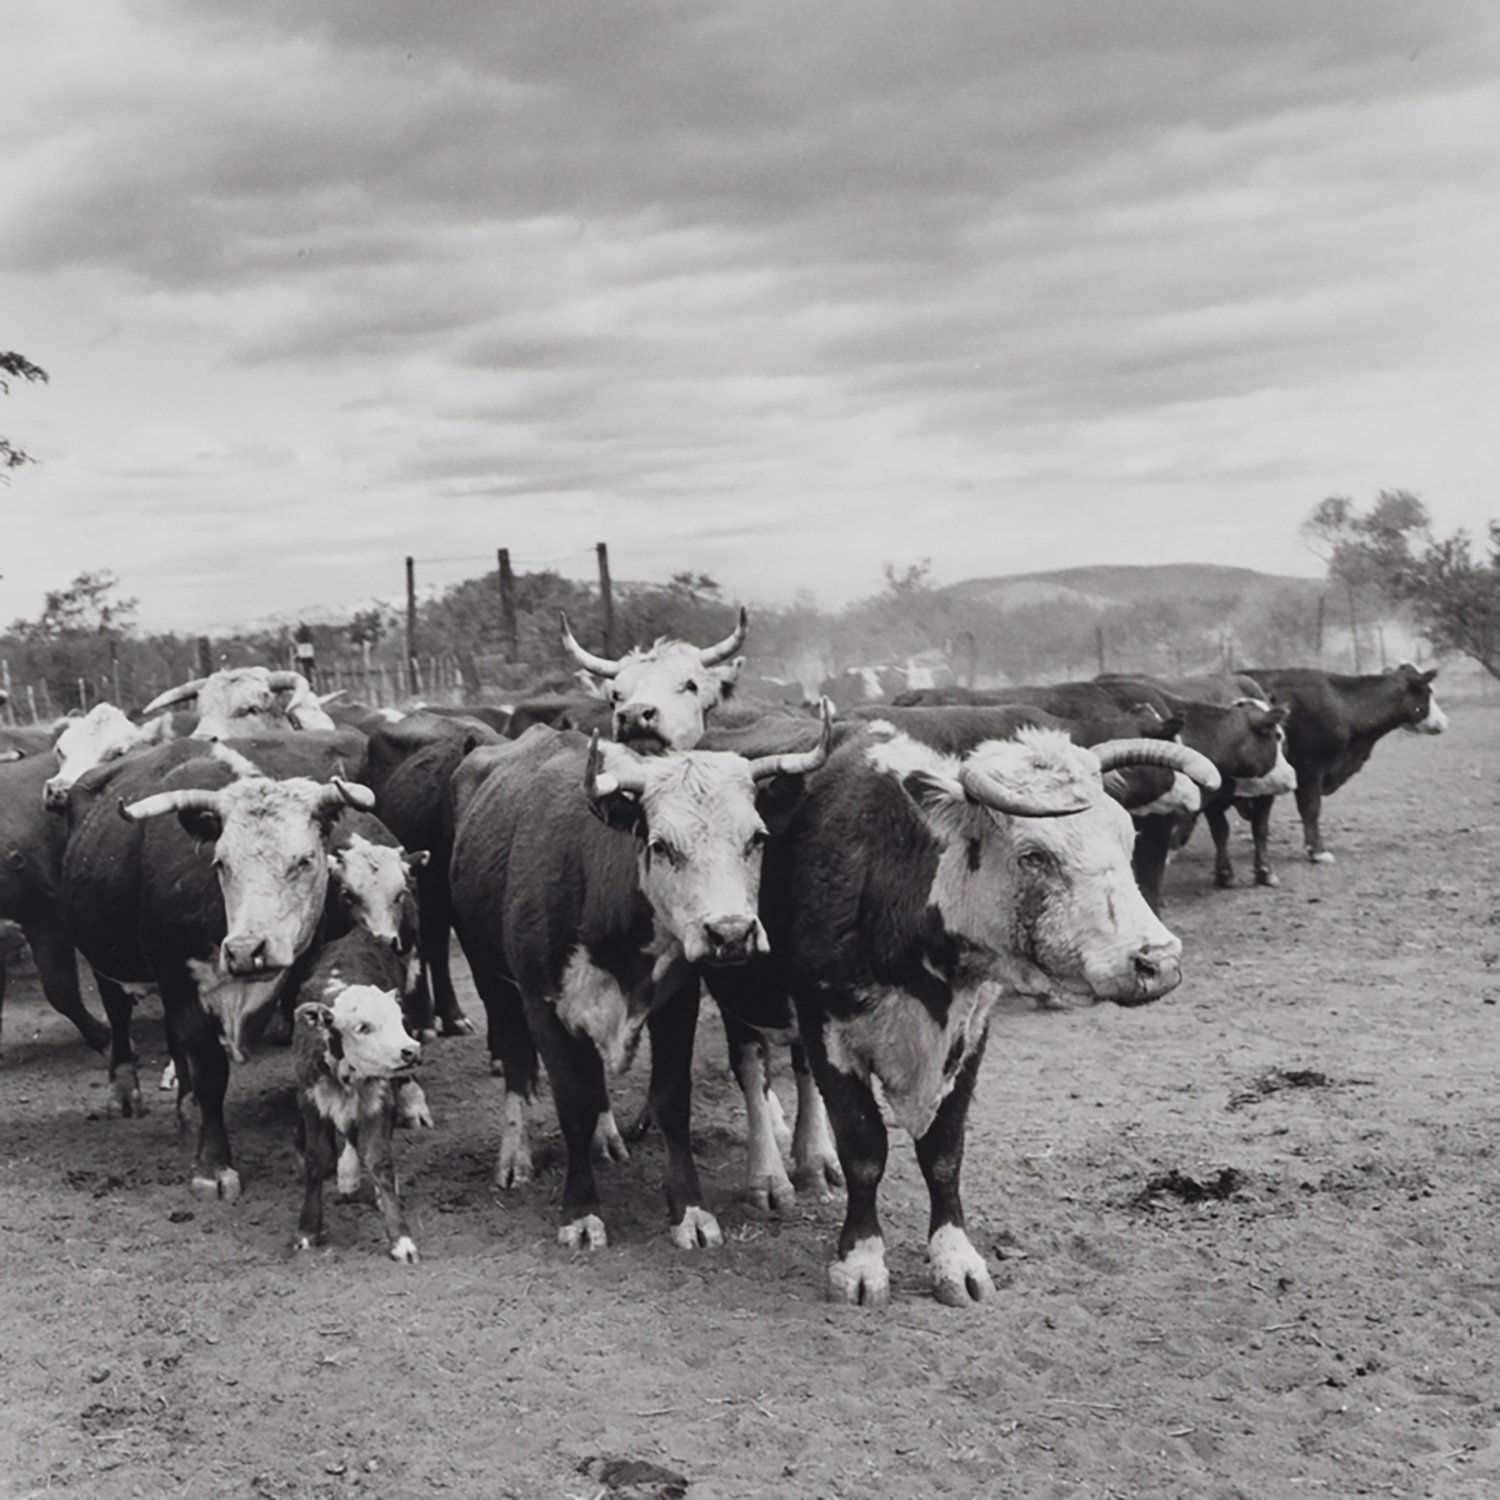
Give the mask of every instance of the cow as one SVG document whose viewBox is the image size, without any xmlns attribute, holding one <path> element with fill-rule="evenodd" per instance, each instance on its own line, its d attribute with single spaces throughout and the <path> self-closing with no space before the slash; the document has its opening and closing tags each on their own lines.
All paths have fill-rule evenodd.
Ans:
<svg viewBox="0 0 1500 1500">
<path fill-rule="evenodd" d="M 635 648 L 619 659 L 600 658 L 585 650 L 573 637 L 565 614 L 560 615 L 561 640 L 566 652 L 586 670 L 605 681 L 615 741 L 646 755 L 693 747 L 704 731 L 709 714 L 731 695 L 744 660 L 736 655 L 746 640 L 748 615 L 741 607 L 735 631 L 715 645 L 701 648 L 663 637 L 648 648 Z"/>
<path fill-rule="evenodd" d="M 224 669 L 165 691 L 146 705 L 141 714 L 145 717 L 182 703 L 196 702 L 199 718 L 191 736 L 197 739 L 218 740 L 241 737 L 265 730 L 290 727 L 305 730 L 332 730 L 337 727 L 300 673 L 254 666 Z"/>
<path fill-rule="evenodd" d="M 43 785 L 43 798 L 48 810 L 61 811 L 67 807 L 69 790 L 78 777 L 93 767 L 116 759 L 133 751 L 166 742 L 174 737 L 172 717 L 165 715 L 142 724 L 135 723 L 124 711 L 110 703 L 99 703 L 84 716 L 65 721 L 53 747 L 58 763 L 56 772 Z"/>
<path fill-rule="evenodd" d="M 367 783 L 375 791 L 380 818 L 406 848 L 426 850 L 429 857 L 416 871 L 423 971 L 417 1022 L 420 1031 L 449 1035 L 472 1034 L 474 1028 L 463 1012 L 452 982 L 450 965 L 451 917 L 448 870 L 452 839 L 449 784 L 461 760 L 477 747 L 499 743 L 496 733 L 480 721 L 419 713 L 376 730 L 369 740 Z"/>
<path fill-rule="evenodd" d="M 62 898 L 74 941 L 95 971 L 112 1027 L 111 1081 L 121 1105 L 140 1103 L 129 1025 L 133 993 L 149 986 L 159 992 L 180 1093 L 191 1090 L 201 1118 L 191 1186 L 198 1196 L 234 1200 L 242 1187 L 232 1159 L 222 1110 L 230 1066 L 269 1013 L 283 984 L 293 982 L 315 939 L 326 907 L 329 837 L 344 808 L 373 809 L 374 794 L 338 774 L 350 759 L 362 763 L 362 737 L 344 734 L 271 735 L 227 745 L 182 740 L 93 769 L 73 785 L 68 812 L 70 832 L 63 859 Z"/>
<path fill-rule="evenodd" d="M 370 1174 L 386 1229 L 392 1260 L 415 1265 L 419 1256 L 402 1206 L 392 1153 L 392 1132 L 398 1113 L 398 1087 L 420 1060 L 421 1045 L 406 1033 L 398 1000 L 391 992 L 366 983 L 319 989 L 324 998 L 301 1002 L 294 1013 L 293 1042 L 299 1113 L 297 1144 L 303 1156 L 305 1193 L 293 1248 L 300 1250 L 324 1243 L 323 1186 L 337 1172 L 340 1190 L 349 1196 L 357 1189 L 361 1167 Z"/>
<path fill-rule="evenodd" d="M 765 946 L 756 908 L 766 809 L 800 792 L 801 778 L 823 761 L 828 748 L 750 763 L 735 755 L 693 751 L 644 758 L 621 746 L 537 727 L 508 748 L 483 752 L 493 764 L 467 788 L 455 777 L 459 814 L 451 861 L 455 925 L 486 1007 L 505 1079 L 506 1097 L 496 1182 L 516 1186 L 532 1173 L 525 1121 L 535 1084 L 537 1050 L 547 1067 L 567 1148 L 560 1243 L 594 1249 L 608 1243 L 589 1151 L 600 1120 L 608 1115 L 605 1066 L 616 1072 L 629 1061 L 645 1025 L 652 1039 L 651 1108 L 668 1148 L 666 1188 L 673 1244 L 685 1249 L 721 1243 L 719 1224 L 703 1204 L 689 1138 L 692 1047 L 699 1000 L 698 983 L 658 983 L 677 965 L 709 968 L 744 963 Z"/>
<path fill-rule="evenodd" d="M 0 917 L 18 923 L 31 950 L 43 994 L 54 1009 L 73 1023 L 86 1044 L 102 1054 L 110 1046 L 110 1027 L 88 1010 L 80 990 L 76 954 L 60 899 L 62 865 L 67 836 L 66 823 L 47 812 L 43 802 L 43 788 L 59 769 L 55 756 L 49 752 L 0 765 Z M 3 986 L 4 960 L 0 960 L 0 982 Z"/>
<path fill-rule="evenodd" d="M 880 1079 L 888 1109 L 913 1137 L 931 1201 L 928 1248 L 935 1295 L 945 1303 L 964 1306 L 993 1290 L 989 1271 L 965 1233 L 959 1186 L 966 1117 L 993 1009 L 1006 995 L 1144 1003 L 1168 993 L 1179 983 L 1181 945 L 1150 910 L 1130 877 L 1131 821 L 1103 792 L 1102 774 L 1129 763 L 1163 764 L 1216 788 L 1218 775 L 1200 755 L 1176 743 L 1141 739 L 1082 749 L 1054 729 L 1021 728 L 1012 740 L 983 742 L 962 755 L 947 755 L 903 733 L 871 727 L 836 750 L 789 817 L 773 876 L 769 864 L 760 907 L 771 954 L 748 969 L 709 976 L 713 991 L 736 985 L 763 1006 L 769 993 L 788 996 L 832 1123 L 849 1200 L 827 1286 L 833 1300 L 879 1306 L 889 1299 L 889 1281 L 875 1200 L 886 1163 L 886 1129 L 871 1084 Z"/>
<path fill-rule="evenodd" d="M 1286 754 L 1297 775 L 1296 800 L 1303 827 L 1306 855 L 1314 864 L 1334 863 L 1334 857 L 1323 841 L 1320 822 L 1323 797 L 1333 794 L 1364 766 L 1381 738 L 1398 728 L 1421 734 L 1442 734 L 1448 727 L 1448 717 L 1438 704 L 1432 686 L 1438 670 L 1421 670 L 1407 661 L 1387 672 L 1359 676 L 1336 674 L 1305 668 L 1252 669 L 1248 675 L 1288 712 L 1286 723 Z M 1270 799 L 1256 796 L 1251 801 L 1252 827 L 1256 817 L 1269 818 Z"/>
</svg>

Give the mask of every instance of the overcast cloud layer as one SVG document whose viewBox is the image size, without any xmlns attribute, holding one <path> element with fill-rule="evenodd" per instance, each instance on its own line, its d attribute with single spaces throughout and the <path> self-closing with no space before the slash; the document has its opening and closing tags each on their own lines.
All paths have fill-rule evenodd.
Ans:
<svg viewBox="0 0 1500 1500">
<path fill-rule="evenodd" d="M 1494 427 L 1500 400 L 1500 8 L 1371 0 L 1097 5 L 871 0 L 414 6 L 409 0 L 268 0 L 204 8 L 152 0 L 20 0 L 7 8 L 0 221 L 0 342 L 49 368 L 54 383 L 0 401 L 0 429 L 44 461 L 0 491 L 6 522 L 0 617 L 36 612 L 42 594 L 87 566 L 117 569 L 151 625 L 193 628 L 324 600 L 400 592 L 402 558 L 482 559 L 508 544 L 518 565 L 587 574 L 597 539 L 626 579 L 705 569 L 739 597 L 784 599 L 803 588 L 832 604 L 877 587 L 882 563 L 930 556 L 940 579 L 1110 561 L 1204 560 L 1311 573 L 1295 525 L 1323 494 L 1416 488 L 1445 530 L 1500 514 Z M 432 582 L 478 572 L 481 560 L 424 565 Z"/>
</svg>

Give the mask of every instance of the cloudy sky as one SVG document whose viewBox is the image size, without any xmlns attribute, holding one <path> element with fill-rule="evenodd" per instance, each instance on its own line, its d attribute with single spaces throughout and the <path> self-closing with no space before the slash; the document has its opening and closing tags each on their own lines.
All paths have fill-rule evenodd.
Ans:
<svg viewBox="0 0 1500 1500">
<path fill-rule="evenodd" d="M 203 627 L 318 601 L 399 593 L 407 552 L 429 582 L 453 581 L 508 544 L 518 565 L 588 574 L 594 541 L 608 540 L 618 577 L 705 569 L 737 597 L 783 599 L 808 588 L 829 605 L 875 589 L 883 562 L 930 557 L 940 580 L 1104 561 L 1201 560 L 1313 573 L 1296 522 L 1324 494 L 1415 488 L 1446 530 L 1500 514 L 1500 6 L 1432 0 L 1101 1 L 749 0 L 739 4 L 270 0 L 202 6 L 159 0 L 10 0 L 0 107 L 0 342 L 48 368 L 53 383 L 0 398 L 0 430 L 41 459 L 1 490 L 0 619 L 28 612 L 81 568 L 115 568 L 153 626 Z"/>
</svg>

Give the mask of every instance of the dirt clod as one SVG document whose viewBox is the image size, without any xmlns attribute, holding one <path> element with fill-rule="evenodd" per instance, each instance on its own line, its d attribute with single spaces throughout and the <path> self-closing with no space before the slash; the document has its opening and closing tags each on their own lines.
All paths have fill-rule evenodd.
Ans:
<svg viewBox="0 0 1500 1500">
<path fill-rule="evenodd" d="M 1151 1178 L 1133 1200 L 1136 1206 L 1149 1209 L 1154 1207 L 1162 1196 L 1174 1197 L 1185 1203 L 1226 1200 L 1243 1187 L 1246 1181 L 1245 1174 L 1231 1167 L 1225 1167 L 1207 1181 L 1201 1181 L 1174 1168 L 1170 1172 Z"/>
</svg>

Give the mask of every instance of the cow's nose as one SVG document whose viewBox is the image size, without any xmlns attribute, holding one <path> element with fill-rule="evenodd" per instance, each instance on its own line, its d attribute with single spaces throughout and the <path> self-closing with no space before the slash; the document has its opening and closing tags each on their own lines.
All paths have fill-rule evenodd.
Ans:
<svg viewBox="0 0 1500 1500">
<path fill-rule="evenodd" d="M 1142 993 L 1152 997 L 1163 995 L 1178 985 L 1181 979 L 1180 957 L 1174 946 L 1148 945 L 1134 955 L 1133 964 L 1136 981 Z"/>
<path fill-rule="evenodd" d="M 738 951 L 747 947 L 755 926 L 755 919 L 751 917 L 729 916 L 714 919 L 705 923 L 705 934 L 714 948 L 720 951 Z"/>
<path fill-rule="evenodd" d="M 270 967 L 266 939 L 253 937 L 243 938 L 226 938 L 222 944 L 224 965 L 232 974 L 243 975 L 264 971 Z"/>
<path fill-rule="evenodd" d="M 60 783 L 55 779 L 50 779 L 44 784 L 43 793 L 44 806 L 50 810 L 58 810 L 66 806 L 68 798 L 68 789 L 66 785 Z"/>
<path fill-rule="evenodd" d="M 404 1065 L 415 1065 L 421 1059 L 421 1048 L 419 1044 L 412 1043 L 403 1047 L 401 1051 L 401 1060 Z"/>
</svg>

